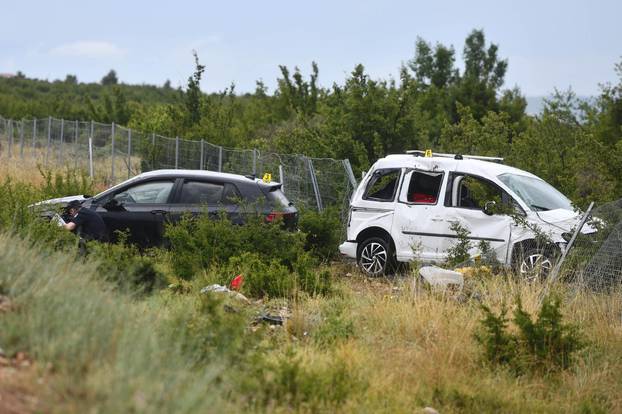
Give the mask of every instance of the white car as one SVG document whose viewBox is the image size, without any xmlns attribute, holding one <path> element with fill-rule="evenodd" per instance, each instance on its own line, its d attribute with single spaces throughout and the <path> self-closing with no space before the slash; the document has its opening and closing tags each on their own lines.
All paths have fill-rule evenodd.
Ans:
<svg viewBox="0 0 622 414">
<path fill-rule="evenodd" d="M 502 164 L 500 158 L 447 154 L 433 154 L 429 151 L 411 151 L 406 154 L 390 155 L 377 161 L 365 175 L 352 197 L 347 228 L 347 239 L 340 247 L 340 253 L 355 259 L 362 270 L 369 275 L 388 274 L 398 262 L 408 262 L 416 259 L 424 263 L 441 263 L 447 259 L 448 252 L 457 241 L 456 222 L 467 231 L 471 247 L 469 254 L 474 257 L 480 253 L 481 241 L 485 241 L 500 263 L 511 266 L 526 275 L 536 269 L 550 270 L 555 257 L 564 250 L 574 228 L 581 218 L 581 213 L 574 209 L 569 199 L 545 181 L 528 172 Z M 586 225 L 581 232 L 588 233 L 596 231 L 593 227 Z"/>
</svg>

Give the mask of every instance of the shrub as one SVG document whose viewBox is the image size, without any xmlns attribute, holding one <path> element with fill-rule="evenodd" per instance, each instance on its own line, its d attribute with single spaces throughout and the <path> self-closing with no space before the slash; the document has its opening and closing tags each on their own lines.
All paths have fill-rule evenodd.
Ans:
<svg viewBox="0 0 622 414">
<path fill-rule="evenodd" d="M 323 320 L 322 322 L 313 333 L 314 340 L 321 346 L 330 346 L 349 338 L 354 334 L 354 324 L 352 320 L 346 316 L 345 312 L 346 304 L 340 299 L 333 299 L 327 303 L 322 312 Z"/>
<path fill-rule="evenodd" d="M 452 267 L 467 261 L 470 257 L 469 251 L 472 247 L 469 238 L 470 233 L 468 229 L 455 220 L 450 226 L 450 230 L 456 233 L 457 237 L 457 242 L 447 252 L 447 264 Z"/>
<path fill-rule="evenodd" d="M 275 403 L 295 411 L 314 412 L 331 412 L 340 407 L 352 396 L 363 393 L 367 388 L 367 384 L 360 376 L 356 369 L 348 366 L 342 358 L 336 358 L 330 362 L 316 363 L 308 367 L 292 350 L 288 350 L 286 354 L 274 361 L 265 361 L 257 364 L 253 377 L 243 381 L 243 388 L 246 394 L 252 395 L 251 404 L 258 408 L 266 408 L 273 407 Z"/>
<path fill-rule="evenodd" d="M 180 277 L 190 279 L 200 271 L 208 269 L 215 264 L 225 264 L 230 258 L 241 255 L 246 252 L 256 253 L 262 260 L 268 263 L 275 260 L 290 270 L 294 270 L 295 265 L 304 253 L 304 236 L 300 233 L 284 231 L 280 226 L 264 222 L 262 217 L 248 217 L 247 224 L 241 226 L 233 224 L 223 215 L 218 220 L 213 220 L 206 216 L 198 217 L 185 216 L 179 223 L 166 227 L 166 236 L 170 245 L 172 266 Z"/>
<path fill-rule="evenodd" d="M 518 333 L 510 332 L 508 328 L 507 309 L 503 306 L 499 315 L 495 315 L 488 307 L 483 306 L 485 317 L 481 322 L 482 328 L 476 336 L 476 340 L 484 347 L 486 359 L 493 364 L 508 365 L 515 373 L 521 373 L 526 370 L 551 371 L 568 368 L 571 364 L 575 353 L 585 346 L 581 338 L 577 327 L 563 323 L 560 308 L 561 302 L 558 297 L 547 296 L 543 301 L 535 321 L 523 308 L 520 297 L 517 301 L 517 307 L 514 312 L 513 319 L 514 324 L 518 329 Z"/>
<path fill-rule="evenodd" d="M 89 242 L 87 248 L 88 253 L 88 258 L 97 262 L 98 274 L 104 279 L 114 284 L 123 290 L 138 293 L 149 293 L 158 288 L 164 285 L 164 275 L 156 267 L 156 261 L 154 257 L 148 257 L 148 252 L 141 254 L 137 247 L 131 244 L 126 243 L 126 236 L 123 235 L 118 243 L 114 244 L 109 243 Z"/>
<path fill-rule="evenodd" d="M 299 223 L 299 228 L 305 235 L 305 250 L 309 251 L 320 260 L 327 261 L 331 259 L 337 254 L 339 244 L 341 237 L 341 229 L 342 227 L 339 215 L 339 210 L 335 208 L 327 208 L 323 212 L 307 211 L 301 212 Z"/>
</svg>

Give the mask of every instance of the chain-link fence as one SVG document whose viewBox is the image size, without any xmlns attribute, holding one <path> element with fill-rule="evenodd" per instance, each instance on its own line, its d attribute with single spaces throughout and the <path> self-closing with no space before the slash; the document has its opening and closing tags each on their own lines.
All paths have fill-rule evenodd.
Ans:
<svg viewBox="0 0 622 414">
<path fill-rule="evenodd" d="M 85 169 L 91 177 L 112 185 L 142 172 L 157 169 L 198 169 L 262 177 L 266 173 L 270 173 L 273 179 L 282 183 L 285 194 L 295 205 L 320 211 L 329 206 L 344 207 L 357 183 L 348 160 L 338 160 L 327 158 L 311 158 L 303 155 L 263 153 L 256 149 L 235 149 L 214 145 L 203 140 L 187 140 L 177 137 L 173 138 L 134 130 L 119 125 L 94 122 L 74 121 L 53 118 L 13 120 L 0 117 L 0 159 L 5 158 L 31 159 L 46 167 L 63 166 Z"/>
</svg>

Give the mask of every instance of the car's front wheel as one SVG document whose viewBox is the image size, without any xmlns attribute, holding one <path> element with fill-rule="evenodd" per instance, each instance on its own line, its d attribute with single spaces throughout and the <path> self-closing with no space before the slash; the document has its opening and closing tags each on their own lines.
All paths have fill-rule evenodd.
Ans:
<svg viewBox="0 0 622 414">
<path fill-rule="evenodd" d="M 515 267 L 518 274 L 522 279 L 530 282 L 541 281 L 547 278 L 555 265 L 556 260 L 556 256 L 553 252 L 543 249 L 533 248 L 535 249 L 528 249 L 518 257 L 515 263 Z"/>
<path fill-rule="evenodd" d="M 390 243 L 384 239 L 379 237 L 373 237 L 363 241 L 359 246 L 357 252 L 357 262 L 362 271 L 369 276 L 379 276 L 388 274 L 394 269 L 395 261 L 394 252 L 392 251 Z"/>
</svg>

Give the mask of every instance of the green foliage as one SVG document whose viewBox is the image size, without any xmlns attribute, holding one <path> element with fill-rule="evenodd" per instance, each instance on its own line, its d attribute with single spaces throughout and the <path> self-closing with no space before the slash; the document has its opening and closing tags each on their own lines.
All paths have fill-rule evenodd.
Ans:
<svg viewBox="0 0 622 414">
<path fill-rule="evenodd" d="M 165 282 L 163 273 L 156 266 L 156 260 L 153 256 L 155 252 L 141 253 L 136 246 L 126 243 L 126 236 L 121 236 L 116 244 L 109 243 L 89 242 L 87 248 L 88 259 L 97 262 L 98 273 L 102 279 L 106 280 L 117 286 L 124 291 L 135 293 L 150 293 L 159 288 L 163 287 Z"/>
<path fill-rule="evenodd" d="M 256 409 L 268 409 L 276 403 L 289 407 L 295 411 L 326 412 L 338 410 L 344 402 L 353 396 L 362 393 L 367 389 L 368 385 L 356 370 L 348 366 L 342 359 L 326 364 L 311 366 L 304 365 L 300 357 L 290 350 L 283 356 L 273 361 L 267 360 L 257 369 L 255 376 L 243 382 L 243 388 L 246 393 L 252 395 L 251 404 Z"/>
<path fill-rule="evenodd" d="M 448 249 L 446 262 L 448 266 L 452 267 L 465 262 L 471 257 L 469 251 L 472 246 L 469 238 L 470 234 L 470 231 L 457 221 L 451 222 L 450 229 L 457 235 L 457 241 L 452 247 Z"/>
<path fill-rule="evenodd" d="M 299 229 L 306 235 L 305 246 L 305 250 L 309 251 L 317 258 L 322 261 L 327 261 L 333 258 L 338 252 L 338 247 L 341 240 L 341 221 L 339 215 L 339 211 L 335 208 L 326 209 L 322 212 L 308 211 L 301 212 L 299 222 Z"/>
<path fill-rule="evenodd" d="M 185 216 L 179 223 L 167 227 L 165 234 L 170 246 L 172 266 L 180 277 L 188 279 L 214 264 L 224 264 L 231 258 L 247 252 L 255 253 L 266 261 L 275 260 L 292 271 L 295 264 L 304 254 L 304 235 L 300 233 L 284 231 L 280 226 L 265 222 L 262 216 L 251 214 L 247 216 L 247 224 L 241 226 L 231 223 L 224 214 L 217 221 L 204 216 L 198 217 Z"/>
<path fill-rule="evenodd" d="M 354 335 L 354 324 L 352 319 L 347 316 L 347 303 L 339 297 L 335 297 L 330 300 L 322 310 L 322 321 L 315 331 L 313 331 L 313 338 L 318 345 L 324 347 L 329 347 L 348 339 Z"/>
<path fill-rule="evenodd" d="M 561 301 L 558 297 L 550 296 L 545 297 L 535 320 L 523 309 L 521 299 L 517 298 L 517 306 L 513 315 L 513 322 L 519 332 L 515 333 L 509 330 L 509 322 L 506 316 L 507 310 L 503 305 L 501 311 L 498 316 L 486 306 L 482 306 L 485 318 L 480 321 L 482 330 L 476 335 L 476 339 L 484 348 L 484 354 L 487 360 L 493 364 L 509 366 L 517 375 L 529 371 L 545 372 L 568 369 L 572 364 L 576 353 L 586 346 L 577 327 L 563 322 L 563 316 L 560 309 Z"/>
<path fill-rule="evenodd" d="M 212 220 L 207 217 L 185 217 L 178 224 L 167 227 L 166 234 L 170 247 L 169 261 L 176 276 L 189 280 L 202 272 L 209 272 L 209 282 L 227 285 L 237 274 L 242 274 L 245 280 L 241 292 L 254 297 L 287 297 L 299 290 L 312 294 L 327 294 L 331 289 L 331 277 L 329 272 L 316 269 L 317 260 L 304 250 L 305 233 L 287 231 L 277 224 L 266 223 L 261 216 L 248 216 L 246 225 L 234 225 L 223 215 L 219 220 Z"/>
</svg>

